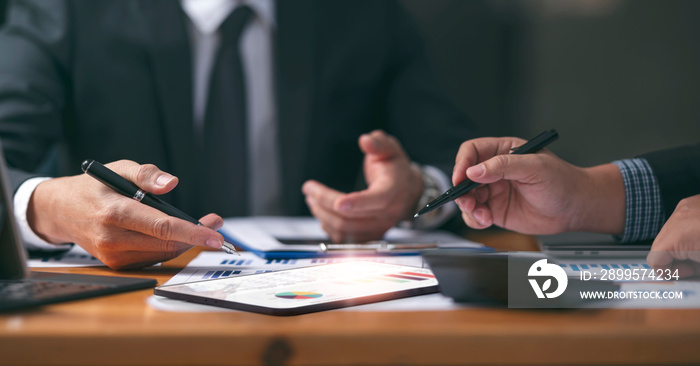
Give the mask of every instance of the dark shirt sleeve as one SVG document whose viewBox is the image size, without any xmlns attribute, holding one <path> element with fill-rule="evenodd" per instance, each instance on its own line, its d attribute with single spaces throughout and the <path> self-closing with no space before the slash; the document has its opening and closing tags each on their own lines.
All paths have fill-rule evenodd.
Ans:
<svg viewBox="0 0 700 366">
<path fill-rule="evenodd" d="M 0 137 L 6 160 L 10 169 L 11 184 L 15 189 L 36 170 L 47 157 L 49 151 L 60 137 L 63 127 L 63 114 L 66 103 L 68 83 L 67 62 L 69 56 L 67 20 L 68 8 L 64 1 L 41 1 L 23 0 L 11 3 L 8 9 L 7 20 L 0 33 Z"/>
<path fill-rule="evenodd" d="M 696 144 L 648 153 L 641 156 L 647 160 L 658 182 L 664 210 L 664 216 L 667 220 L 675 209 L 677 205 L 682 199 L 695 195 L 700 194 L 700 144 Z"/>
</svg>

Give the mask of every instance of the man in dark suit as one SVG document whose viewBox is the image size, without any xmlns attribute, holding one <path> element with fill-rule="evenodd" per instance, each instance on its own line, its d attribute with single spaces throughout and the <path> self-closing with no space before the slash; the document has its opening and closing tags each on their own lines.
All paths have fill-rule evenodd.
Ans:
<svg viewBox="0 0 700 366">
<path fill-rule="evenodd" d="M 567 163 L 548 151 L 529 155 L 508 155 L 509 148 L 523 144 L 524 140 L 513 138 L 482 138 L 465 142 L 458 153 L 453 178 L 455 185 L 467 178 L 485 185 L 457 200 L 465 222 L 472 228 L 481 229 L 494 225 L 529 234 L 553 234 L 570 231 L 582 231 L 614 234 L 622 242 L 655 239 L 646 262 L 655 268 L 677 270 L 680 277 L 700 275 L 700 224 L 700 145 L 685 146 L 644 154 L 637 158 L 621 160 L 589 168 L 580 168 Z"/>
<path fill-rule="evenodd" d="M 472 127 L 436 89 L 423 49 L 406 15 L 394 1 L 249 1 L 249 23 L 243 23 L 238 59 L 246 73 L 247 133 L 207 135 L 211 98 L 200 85 L 210 71 L 214 82 L 218 61 L 208 62 L 198 51 L 231 43 L 210 24 L 241 7 L 240 2 L 221 0 L 213 11 L 197 1 L 155 0 L 59 1 L 18 1 L 9 8 L 7 24 L 0 36 L 0 135 L 17 192 L 16 201 L 26 206 L 25 233 L 50 243 L 75 242 L 112 267 L 138 266 L 176 256 L 193 244 L 217 247 L 223 238 L 209 229 L 188 225 L 118 196 L 85 175 L 78 175 L 80 162 L 87 157 L 106 162 L 128 159 L 108 165 L 149 192 L 161 194 L 185 212 L 200 216 L 213 211 L 224 216 L 252 214 L 307 215 L 310 207 L 334 240 L 363 240 L 380 238 L 389 227 L 410 216 L 432 182 L 429 166 L 449 173 L 458 142 L 473 135 Z M 236 160 L 241 154 L 207 155 L 209 147 L 233 148 L 247 144 L 247 157 Z M 59 179 L 29 181 L 42 166 L 51 166 Z M 222 225 L 219 215 L 206 215 L 200 221 L 212 229 Z M 246 48 L 269 55 L 261 61 L 246 53 Z M 367 187 L 357 191 L 364 170 Z M 275 149 L 261 152 L 255 149 L 268 146 Z M 266 202 L 255 201 L 266 194 Z"/>
</svg>

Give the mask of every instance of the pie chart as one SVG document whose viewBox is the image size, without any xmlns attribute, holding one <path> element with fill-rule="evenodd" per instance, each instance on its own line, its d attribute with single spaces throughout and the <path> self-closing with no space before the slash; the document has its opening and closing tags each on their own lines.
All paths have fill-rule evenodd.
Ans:
<svg viewBox="0 0 700 366">
<path fill-rule="evenodd" d="M 320 294 L 322 293 L 308 292 L 281 292 L 274 295 L 279 298 L 292 299 L 309 299 L 318 298 L 324 295 Z"/>
</svg>

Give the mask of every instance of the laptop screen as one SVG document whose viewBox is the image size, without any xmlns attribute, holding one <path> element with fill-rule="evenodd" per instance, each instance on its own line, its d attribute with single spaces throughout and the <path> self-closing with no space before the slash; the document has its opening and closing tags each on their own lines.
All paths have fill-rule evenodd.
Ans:
<svg viewBox="0 0 700 366">
<path fill-rule="evenodd" d="M 26 265 L 26 253 L 21 241 L 17 224 L 14 216 L 12 196 L 4 155 L 0 144 L 0 279 L 7 280 L 14 280 L 24 278 L 28 276 L 28 271 Z"/>
</svg>

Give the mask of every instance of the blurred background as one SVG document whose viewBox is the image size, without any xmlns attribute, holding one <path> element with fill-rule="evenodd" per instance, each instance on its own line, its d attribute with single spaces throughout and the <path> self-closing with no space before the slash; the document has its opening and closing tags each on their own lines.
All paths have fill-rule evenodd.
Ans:
<svg viewBox="0 0 700 366">
<path fill-rule="evenodd" d="M 552 150 L 575 164 L 587 166 L 633 156 L 647 151 L 700 141 L 700 0 L 493 0 L 402 0 L 423 32 L 435 69 L 453 100 L 489 135 L 516 135 L 527 139 L 548 128 L 557 128 L 561 139 L 551 146 Z"/>
<path fill-rule="evenodd" d="M 574 164 L 588 166 L 633 156 L 647 151 L 700 141 L 700 89 L 700 0 L 401 0 L 415 20 L 425 39 L 431 60 L 445 89 L 456 104 L 472 117 L 486 135 L 513 135 L 529 138 L 546 128 L 557 128 L 562 138 L 550 148 Z M 6 0 L 0 0 L 0 23 L 4 18 Z"/>
</svg>

